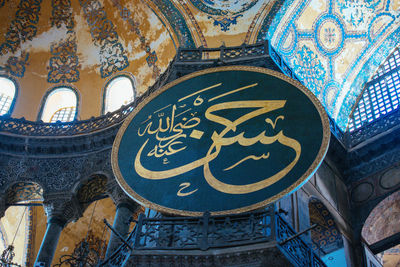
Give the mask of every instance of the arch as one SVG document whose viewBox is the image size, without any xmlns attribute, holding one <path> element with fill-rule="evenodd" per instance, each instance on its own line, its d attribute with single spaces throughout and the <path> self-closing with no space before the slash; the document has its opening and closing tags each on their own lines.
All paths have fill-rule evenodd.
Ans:
<svg viewBox="0 0 400 267">
<path fill-rule="evenodd" d="M 6 76 L 0 75 L 0 116 L 3 115 L 10 115 L 12 112 L 15 105 L 16 100 L 18 91 L 18 87 L 16 81 L 10 77 Z"/>
<path fill-rule="evenodd" d="M 308 205 L 310 217 L 310 225 L 318 224 L 317 226 L 311 230 L 312 249 L 324 262 L 328 266 L 347 266 L 342 235 L 338 228 L 332 215 L 323 203 L 315 197 L 310 197 Z"/>
<path fill-rule="evenodd" d="M 79 202 L 87 204 L 95 200 L 99 196 L 105 193 L 106 191 L 106 187 L 108 179 L 109 178 L 105 175 L 101 174 L 93 174 L 86 180 L 79 183 L 76 189 L 76 195 Z"/>
<path fill-rule="evenodd" d="M 348 131 L 352 132 L 366 124 L 368 124 L 393 111 L 399 109 L 400 95 L 400 46 L 398 46 L 386 59 L 378 68 L 374 74 L 370 78 L 364 87 L 353 107 L 350 117 L 348 127 Z"/>
<path fill-rule="evenodd" d="M 6 205 L 10 205 L 18 203 L 23 202 L 43 201 L 43 190 L 42 186 L 36 183 L 27 181 L 23 181 L 25 182 L 18 182 L 11 185 L 6 191 Z"/>
<path fill-rule="evenodd" d="M 73 121 L 77 117 L 78 111 L 79 95 L 75 89 L 69 86 L 58 86 L 49 90 L 45 95 L 42 101 L 41 109 L 38 115 L 38 119 L 40 119 L 45 122 L 55 122 L 59 121 L 64 122 Z"/>
<path fill-rule="evenodd" d="M 334 251 L 343 246 L 343 241 L 339 230 L 335 222 L 333 217 L 325 206 L 321 201 L 314 197 L 309 200 L 308 208 L 309 206 L 310 220 L 310 225 L 317 224 L 317 227 L 311 230 L 311 238 L 313 242 L 313 250 L 317 250 L 320 249 L 323 254 L 328 254 L 333 251 Z"/>
<path fill-rule="evenodd" d="M 122 73 L 124 74 L 119 73 L 118 75 L 114 76 L 110 79 L 109 79 L 104 87 L 103 92 L 102 114 L 106 114 L 108 112 L 112 112 L 118 109 L 122 106 L 130 103 L 135 100 L 136 94 L 135 90 L 136 86 L 135 79 L 133 75 L 126 73 Z"/>
<path fill-rule="evenodd" d="M 361 234 L 364 240 L 370 245 L 375 243 L 388 237 L 400 232 L 400 190 L 394 193 L 393 193 L 384 199 L 380 202 L 375 207 L 370 213 L 366 220 L 362 229 Z"/>
</svg>

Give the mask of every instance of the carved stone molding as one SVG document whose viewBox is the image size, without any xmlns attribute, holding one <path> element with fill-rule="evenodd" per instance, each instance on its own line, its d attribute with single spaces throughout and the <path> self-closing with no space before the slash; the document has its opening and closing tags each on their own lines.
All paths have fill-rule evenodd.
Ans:
<svg viewBox="0 0 400 267">
<path fill-rule="evenodd" d="M 131 199 L 121 188 L 116 181 L 117 180 L 112 180 L 110 181 L 109 181 L 106 187 L 107 189 L 107 193 L 113 201 L 114 203 L 117 207 L 120 205 L 124 205 L 130 209 L 133 213 L 137 211 L 140 207 L 140 205 Z"/>
<path fill-rule="evenodd" d="M 75 221 L 80 218 L 83 214 L 83 207 L 79 203 L 78 199 L 73 195 L 69 193 L 56 193 L 54 194 L 49 194 L 44 196 L 44 200 L 43 204 L 48 220 L 48 222 L 52 221 L 60 224 L 63 226 L 72 221 Z"/>
<path fill-rule="evenodd" d="M 112 173 L 110 159 L 110 149 L 86 155 L 73 157 L 67 157 L 53 158 L 35 158 L 15 157 L 7 155 L 0 155 L 0 191 L 5 190 L 12 184 L 19 182 L 33 182 L 42 186 L 44 193 L 50 194 L 59 191 L 67 191 L 72 189 L 74 185 L 79 183 L 79 181 L 88 177 L 94 173 L 100 172 L 110 174 Z"/>
</svg>

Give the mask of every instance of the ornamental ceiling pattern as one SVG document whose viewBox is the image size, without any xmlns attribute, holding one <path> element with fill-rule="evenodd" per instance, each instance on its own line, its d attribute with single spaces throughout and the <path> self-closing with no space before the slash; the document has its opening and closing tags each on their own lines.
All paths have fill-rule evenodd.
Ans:
<svg viewBox="0 0 400 267">
<path fill-rule="evenodd" d="M 268 39 L 301 80 L 321 101 L 330 115 L 342 129 L 346 128 L 350 112 L 365 83 L 398 43 L 400 35 L 400 0 L 395 0 L 240 0 L 50 0 L 0 0 L 0 72 L 14 76 L 18 80 L 21 92 L 12 116 L 35 120 L 42 98 L 46 91 L 55 86 L 68 85 L 80 91 L 80 119 L 100 115 L 104 85 L 118 73 L 131 72 L 137 81 L 137 95 L 142 94 L 167 67 L 179 47 L 195 48 L 200 47 L 236 46 L 245 43 L 251 44 Z M 35 94 L 30 90 L 24 88 L 34 88 Z"/>
<path fill-rule="evenodd" d="M 330 115 L 342 129 L 346 128 L 351 110 L 362 90 L 363 85 L 371 76 L 399 42 L 400 32 L 400 2 L 396 0 L 362 0 L 358 1 L 344 0 L 290 0 L 285 2 L 272 24 L 266 38 L 272 40 L 272 45 L 291 67 L 303 82 L 321 101 Z"/>
</svg>

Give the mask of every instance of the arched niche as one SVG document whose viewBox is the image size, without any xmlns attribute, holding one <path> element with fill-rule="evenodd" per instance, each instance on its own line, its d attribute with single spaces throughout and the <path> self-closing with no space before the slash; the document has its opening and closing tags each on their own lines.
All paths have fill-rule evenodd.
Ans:
<svg viewBox="0 0 400 267">
<path fill-rule="evenodd" d="M 106 187 L 108 179 L 106 175 L 100 174 L 93 174 L 86 180 L 82 182 L 77 186 L 76 193 L 77 198 L 80 203 L 84 204 L 88 204 L 93 201 L 94 201 L 106 193 Z"/>
<path fill-rule="evenodd" d="M 373 209 L 367 218 L 362 229 L 362 236 L 368 245 L 371 245 L 377 242 L 393 235 L 400 232 L 400 191 L 397 191 L 384 199 Z"/>
<path fill-rule="evenodd" d="M 332 215 L 323 203 L 318 199 L 314 197 L 311 197 L 308 204 L 310 220 L 310 225 L 318 225 L 311 230 L 312 250 L 324 261 L 327 266 L 346 266 L 346 262 L 343 239 L 341 233 L 338 228 Z"/>
<path fill-rule="evenodd" d="M 16 204 L 22 202 L 39 202 L 43 201 L 43 188 L 39 184 L 32 182 L 27 181 L 25 182 L 18 182 L 11 185 L 6 191 L 6 203 L 7 205 L 11 205 Z"/>
</svg>

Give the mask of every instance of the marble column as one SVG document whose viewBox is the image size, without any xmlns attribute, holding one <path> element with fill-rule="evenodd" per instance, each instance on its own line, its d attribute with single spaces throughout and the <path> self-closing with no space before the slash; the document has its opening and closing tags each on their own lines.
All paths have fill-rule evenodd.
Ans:
<svg viewBox="0 0 400 267">
<path fill-rule="evenodd" d="M 42 243 L 40 248 L 35 262 L 35 266 L 51 266 L 51 265 L 62 229 L 70 222 L 76 220 L 82 216 L 82 209 L 78 201 L 74 196 L 68 194 L 64 194 L 60 194 L 50 195 L 44 196 L 44 200 L 43 204 L 47 218 L 47 223 L 46 232 L 43 238 Z"/>
<path fill-rule="evenodd" d="M 126 238 L 129 233 L 130 221 L 131 216 L 137 211 L 140 206 L 124 193 L 123 191 L 115 181 L 111 181 L 107 186 L 107 190 L 108 194 L 111 198 L 116 206 L 116 211 L 113 224 L 113 227 L 122 237 Z M 105 258 L 107 258 L 123 243 L 118 236 L 111 231 L 110 239 L 108 244 L 106 253 Z"/>
</svg>

